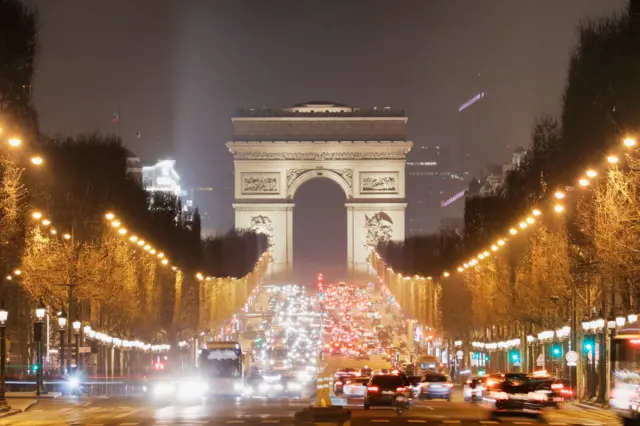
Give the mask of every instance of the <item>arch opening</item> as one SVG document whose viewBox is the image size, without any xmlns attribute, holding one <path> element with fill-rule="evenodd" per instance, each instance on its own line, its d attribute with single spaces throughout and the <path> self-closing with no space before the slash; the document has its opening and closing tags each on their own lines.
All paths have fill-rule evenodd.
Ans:
<svg viewBox="0 0 640 426">
<path fill-rule="evenodd" d="M 328 280 L 346 280 L 348 276 L 347 271 L 347 215 L 345 204 L 347 200 L 344 189 L 332 179 L 327 176 L 316 176 L 308 179 L 296 189 L 293 200 L 295 204 L 293 211 L 293 246 L 294 254 L 293 268 L 294 278 L 298 283 L 305 284 L 312 282 L 318 272 L 322 272 Z"/>
<path fill-rule="evenodd" d="M 346 199 L 351 199 L 353 196 L 353 192 L 350 180 L 352 179 L 350 174 L 341 173 L 333 170 L 321 169 L 311 169 L 307 170 L 304 170 L 293 177 L 288 189 L 287 197 L 293 200 L 299 188 L 306 183 L 317 178 L 326 178 L 336 183 L 341 188 Z"/>
</svg>

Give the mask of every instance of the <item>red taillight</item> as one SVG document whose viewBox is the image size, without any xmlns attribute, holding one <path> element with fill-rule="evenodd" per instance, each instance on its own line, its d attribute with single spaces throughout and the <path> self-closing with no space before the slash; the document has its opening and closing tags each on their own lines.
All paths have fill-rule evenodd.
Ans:
<svg viewBox="0 0 640 426">
<path fill-rule="evenodd" d="M 551 389 L 562 389 L 564 387 L 562 383 L 556 383 L 551 385 Z"/>
<path fill-rule="evenodd" d="M 367 389 L 368 392 L 377 392 L 379 391 L 379 387 L 377 386 L 368 386 Z"/>
</svg>

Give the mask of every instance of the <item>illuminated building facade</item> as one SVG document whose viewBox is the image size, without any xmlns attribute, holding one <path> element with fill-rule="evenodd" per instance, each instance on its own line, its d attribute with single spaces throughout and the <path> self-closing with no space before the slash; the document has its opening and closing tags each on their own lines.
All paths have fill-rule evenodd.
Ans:
<svg viewBox="0 0 640 426">
<path fill-rule="evenodd" d="M 142 167 L 142 182 L 143 188 L 147 191 L 156 192 L 154 191 L 169 192 L 174 194 L 177 196 L 181 196 L 180 177 L 175 168 L 176 160 L 162 160 L 151 166 L 146 166 Z"/>
</svg>

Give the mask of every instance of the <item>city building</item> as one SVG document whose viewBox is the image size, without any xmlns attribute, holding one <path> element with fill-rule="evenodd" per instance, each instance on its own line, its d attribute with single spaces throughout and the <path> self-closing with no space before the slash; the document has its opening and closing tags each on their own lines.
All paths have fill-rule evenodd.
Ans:
<svg viewBox="0 0 640 426">
<path fill-rule="evenodd" d="M 410 201 L 406 211 L 406 234 L 415 235 L 437 232 L 441 221 L 446 217 L 457 216 L 462 217 L 464 202 L 454 203 L 458 200 L 447 201 L 459 193 L 464 194 L 467 184 L 462 177 L 453 172 L 451 162 L 451 150 L 447 147 L 438 145 L 416 144 L 407 157 L 406 167 L 407 181 L 407 197 Z"/>
<path fill-rule="evenodd" d="M 142 166 L 140 157 L 139 157 L 131 151 L 125 148 L 126 154 L 126 163 L 127 167 L 125 172 L 130 175 L 138 184 L 142 185 Z"/>
<path fill-rule="evenodd" d="M 169 192 L 179 196 L 183 195 L 181 191 L 179 174 L 175 171 L 175 160 L 161 160 L 152 166 L 142 166 L 142 182 L 143 188 L 147 191 L 154 191 Z"/>
<path fill-rule="evenodd" d="M 521 167 L 527 151 L 521 147 L 517 147 L 512 156 L 511 161 L 500 165 L 495 165 L 490 167 L 488 176 L 481 180 L 475 179 L 476 184 L 470 185 L 469 194 L 475 195 L 486 196 L 499 193 L 504 183 L 508 173 Z"/>
</svg>

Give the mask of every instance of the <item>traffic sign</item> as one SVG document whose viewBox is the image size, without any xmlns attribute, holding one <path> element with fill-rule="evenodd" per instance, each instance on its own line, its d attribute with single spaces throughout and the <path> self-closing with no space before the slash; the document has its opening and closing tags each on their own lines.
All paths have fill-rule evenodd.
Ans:
<svg viewBox="0 0 640 426">
<path fill-rule="evenodd" d="M 89 346 L 85 346 L 87 347 L 79 347 L 79 353 L 91 353 L 91 347 Z"/>
<path fill-rule="evenodd" d="M 573 351 L 568 351 L 565 356 L 567 363 L 568 366 L 576 366 L 579 358 L 577 352 Z"/>
<path fill-rule="evenodd" d="M 537 366 L 545 367 L 545 361 L 544 356 L 541 352 L 537 358 L 536 362 Z"/>
</svg>

